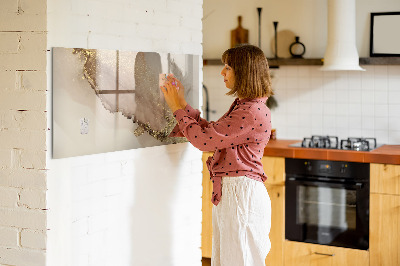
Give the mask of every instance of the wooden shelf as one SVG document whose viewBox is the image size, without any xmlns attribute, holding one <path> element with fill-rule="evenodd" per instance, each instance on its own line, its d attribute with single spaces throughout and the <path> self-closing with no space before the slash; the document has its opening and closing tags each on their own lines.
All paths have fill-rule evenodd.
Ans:
<svg viewBox="0 0 400 266">
<path fill-rule="evenodd" d="M 322 58 L 279 58 L 277 59 L 273 58 L 269 58 L 268 61 L 270 67 L 278 67 L 282 65 L 323 65 Z"/>
<path fill-rule="evenodd" d="M 268 62 L 270 67 L 278 67 L 281 65 L 322 65 L 322 59 L 320 58 L 277 58 L 279 59 L 272 58 L 268 58 Z M 204 58 L 203 63 L 204 66 L 209 65 L 222 65 L 222 63 L 220 59 L 205 59 Z"/>
<path fill-rule="evenodd" d="M 223 65 L 221 61 L 221 59 L 203 59 L 203 64 L 204 66 L 209 65 L 209 66 L 216 65 Z"/>
<path fill-rule="evenodd" d="M 359 63 L 360 61 L 360 65 L 400 65 L 400 57 L 368 57 L 366 58 L 360 58 Z"/>
<path fill-rule="evenodd" d="M 268 58 L 269 66 L 272 68 L 276 68 L 280 66 L 307 65 L 323 65 L 323 58 L 277 58 L 279 59 L 272 58 Z M 365 58 L 359 58 L 360 65 L 400 65 L 400 57 L 369 57 Z M 203 59 L 203 65 L 206 66 L 219 65 L 223 65 L 220 59 Z"/>
</svg>

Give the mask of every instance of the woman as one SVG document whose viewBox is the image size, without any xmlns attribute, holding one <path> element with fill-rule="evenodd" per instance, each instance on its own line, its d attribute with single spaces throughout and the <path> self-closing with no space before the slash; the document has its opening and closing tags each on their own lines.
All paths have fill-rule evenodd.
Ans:
<svg viewBox="0 0 400 266">
<path fill-rule="evenodd" d="M 213 184 L 213 193 L 212 197 L 213 207 L 213 240 L 212 265 L 232 266 L 237 265 L 265 265 L 265 259 L 270 249 L 269 235 L 271 219 L 271 203 L 266 189 L 263 183 L 266 179 L 261 162 L 264 149 L 269 140 L 271 127 L 270 111 L 266 105 L 266 100 L 272 93 L 268 64 L 266 58 L 260 49 L 251 45 L 244 45 L 226 50 L 222 56 L 222 61 L 225 65 L 221 72 L 226 86 L 229 90 L 228 95 L 232 95 L 237 97 L 226 114 L 215 122 L 208 122 L 200 117 L 200 112 L 187 104 L 184 98 L 184 89 L 178 79 L 170 76 L 165 86 L 160 87 L 170 108 L 179 124 L 172 131 L 171 136 L 184 136 L 197 148 L 203 151 L 214 151 L 214 155 L 208 159 L 207 164 Z"/>
</svg>

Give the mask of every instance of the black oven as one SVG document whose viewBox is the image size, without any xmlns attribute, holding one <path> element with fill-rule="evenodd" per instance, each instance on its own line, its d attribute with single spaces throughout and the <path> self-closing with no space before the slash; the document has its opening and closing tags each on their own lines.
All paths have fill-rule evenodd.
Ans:
<svg viewBox="0 0 400 266">
<path fill-rule="evenodd" d="M 369 246 L 369 163 L 296 159 L 287 158 L 285 162 L 286 175 L 285 222 L 285 236 L 288 240 L 343 247 L 367 250 Z"/>
</svg>

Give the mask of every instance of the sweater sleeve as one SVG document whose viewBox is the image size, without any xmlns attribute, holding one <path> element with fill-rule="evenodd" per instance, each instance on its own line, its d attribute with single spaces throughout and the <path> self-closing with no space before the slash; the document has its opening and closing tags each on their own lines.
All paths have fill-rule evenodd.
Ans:
<svg viewBox="0 0 400 266">
<path fill-rule="evenodd" d="M 189 104 L 187 104 L 184 110 L 187 114 L 188 116 L 192 118 L 199 123 L 200 126 L 205 127 L 209 125 L 209 122 L 206 120 L 200 117 L 200 111 L 191 107 Z M 185 137 L 185 135 L 181 132 L 179 127 L 179 123 L 178 123 L 171 132 L 169 136 L 170 137 Z"/>
<path fill-rule="evenodd" d="M 217 149 L 221 149 L 230 147 L 234 150 L 234 146 L 240 145 L 245 143 L 255 141 L 256 130 L 254 130 L 257 125 L 257 122 L 254 116 L 249 109 L 238 109 L 234 110 L 228 115 L 219 120 L 218 122 L 208 123 L 208 125 L 201 124 L 183 110 L 179 109 L 173 114 L 178 122 L 178 124 L 180 131 L 192 144 L 194 146 L 202 151 L 209 151 Z"/>
</svg>

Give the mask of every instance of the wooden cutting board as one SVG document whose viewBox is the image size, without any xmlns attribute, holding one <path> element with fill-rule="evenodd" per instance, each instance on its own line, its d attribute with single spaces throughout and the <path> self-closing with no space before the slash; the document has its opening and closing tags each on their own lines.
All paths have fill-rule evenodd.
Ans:
<svg viewBox="0 0 400 266">
<path fill-rule="evenodd" d="M 235 47 L 239 44 L 249 43 L 248 42 L 249 31 L 241 26 L 242 17 L 240 16 L 238 16 L 238 26 L 236 29 L 232 30 L 231 31 L 231 48 Z"/>
</svg>

